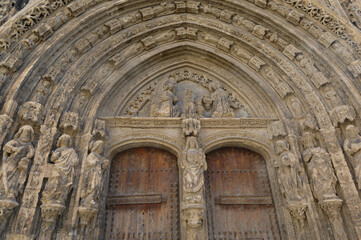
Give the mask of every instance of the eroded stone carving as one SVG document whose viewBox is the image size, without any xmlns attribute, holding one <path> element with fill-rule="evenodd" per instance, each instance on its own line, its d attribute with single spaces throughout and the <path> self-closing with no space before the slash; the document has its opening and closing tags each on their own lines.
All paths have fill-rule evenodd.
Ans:
<svg viewBox="0 0 361 240">
<path fill-rule="evenodd" d="M 73 187 L 75 175 L 75 171 L 79 161 L 78 156 L 74 149 L 72 147 L 72 140 L 70 136 L 64 133 L 59 139 L 57 143 L 57 149 L 51 154 L 50 161 L 54 163 L 52 167 L 52 171 L 48 181 L 42 194 L 41 202 L 42 226 L 41 228 L 40 239 L 50 239 L 55 226 L 57 217 L 62 213 L 65 208 L 65 202 L 69 193 Z"/>
<path fill-rule="evenodd" d="M 100 197 L 104 184 L 104 172 L 108 167 L 110 161 L 102 157 L 102 155 L 104 148 L 104 142 L 101 140 L 97 140 L 99 141 L 92 142 L 90 148 L 91 153 L 88 156 L 85 163 L 85 173 L 83 185 L 81 195 L 80 205 L 78 209 L 80 220 L 80 235 L 84 237 L 89 236 L 90 232 L 94 229 L 95 219 L 98 212 Z"/>
<path fill-rule="evenodd" d="M 65 133 L 72 134 L 75 132 L 77 132 L 79 128 L 79 114 L 74 112 L 67 112 L 63 114 L 60 124 L 60 126 L 64 131 Z"/>
<path fill-rule="evenodd" d="M 3 148 L 3 155 L 0 176 L 1 181 L 0 182 L 0 234 L 3 232 L 8 218 L 11 214 L 14 208 L 19 205 L 16 198 L 19 194 L 23 193 L 25 182 L 28 176 L 28 172 L 29 166 L 34 155 L 34 148 L 32 144 L 34 140 L 34 131 L 32 127 L 26 124 L 25 126 L 21 127 L 15 136 L 14 139 L 5 144 Z"/>
<path fill-rule="evenodd" d="M 358 128 L 353 125 L 348 125 L 346 128 L 346 139 L 343 146 L 344 150 L 348 156 L 354 169 L 355 174 L 355 178 L 358 185 L 358 189 L 361 189 L 361 136 L 360 136 Z"/>
<path fill-rule="evenodd" d="M 279 156 L 279 159 L 275 161 L 274 165 L 277 169 L 279 184 L 280 184 L 282 193 L 287 202 L 297 202 L 303 200 L 300 193 L 304 192 L 303 191 L 303 184 L 299 175 L 299 162 L 294 153 L 290 151 L 288 142 L 285 140 L 278 140 L 275 145 L 276 152 Z"/>
<path fill-rule="evenodd" d="M 322 148 L 317 146 L 316 138 L 314 134 L 309 132 L 305 132 L 303 136 L 303 145 L 305 150 L 303 152 L 303 160 L 307 163 L 307 167 L 313 193 L 316 199 L 321 203 L 323 200 L 339 198 L 336 195 L 336 190 L 335 188 L 337 180 L 331 163 L 331 159 L 329 154 Z"/>
<path fill-rule="evenodd" d="M 26 124 L 34 126 L 36 126 L 40 125 L 43 117 L 44 108 L 43 107 L 40 103 L 39 103 L 31 101 L 24 103 L 20 108 L 18 114 L 20 118 L 20 120 L 19 120 L 22 124 Z"/>
<path fill-rule="evenodd" d="M 183 219 L 185 223 L 187 231 L 187 239 L 191 239 L 193 240 L 205 238 L 204 232 L 205 222 L 205 201 L 204 196 L 205 192 L 204 185 L 204 172 L 207 168 L 207 164 L 205 159 L 205 155 L 202 149 L 198 145 L 197 137 L 192 136 L 187 137 L 186 146 L 184 150 L 179 164 L 182 174 L 182 194 L 181 211 L 183 211 Z"/>
<path fill-rule="evenodd" d="M 175 94 L 175 88 L 176 82 L 172 79 L 170 79 L 163 82 L 160 87 L 157 88 L 151 101 L 151 105 L 150 116 L 155 117 L 175 117 L 179 116 L 180 112 L 179 105 L 177 105 L 178 99 L 176 95 Z"/>
<path fill-rule="evenodd" d="M 307 165 L 307 170 L 310 178 L 311 188 L 314 196 L 318 201 L 321 207 L 325 212 L 329 219 L 332 226 L 333 232 L 335 239 L 346 240 L 347 236 L 343 228 L 343 221 L 340 212 L 342 201 L 336 194 L 336 184 L 337 180 L 332 165 L 330 155 L 322 148 L 317 146 L 316 139 L 313 133 L 306 132 L 303 136 L 303 145 L 305 149 L 303 152 L 303 158 Z"/>
<path fill-rule="evenodd" d="M 212 117 L 233 117 L 235 116 L 234 112 L 230 109 L 230 104 L 227 92 L 223 89 L 222 85 L 218 82 L 218 81 L 214 80 L 209 84 L 209 89 L 211 92 L 211 98 L 213 102 L 213 112 Z"/>
</svg>

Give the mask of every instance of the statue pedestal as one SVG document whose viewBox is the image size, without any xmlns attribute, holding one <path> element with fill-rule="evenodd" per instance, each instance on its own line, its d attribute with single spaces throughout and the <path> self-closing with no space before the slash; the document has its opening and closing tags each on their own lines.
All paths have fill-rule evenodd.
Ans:
<svg viewBox="0 0 361 240">
<path fill-rule="evenodd" d="M 52 232 L 53 232 L 55 227 L 58 216 L 62 213 L 65 208 L 65 206 L 61 204 L 55 203 L 49 203 L 41 206 L 42 223 L 41 228 L 41 232 L 39 238 L 39 240 L 44 240 L 51 239 Z"/>
</svg>

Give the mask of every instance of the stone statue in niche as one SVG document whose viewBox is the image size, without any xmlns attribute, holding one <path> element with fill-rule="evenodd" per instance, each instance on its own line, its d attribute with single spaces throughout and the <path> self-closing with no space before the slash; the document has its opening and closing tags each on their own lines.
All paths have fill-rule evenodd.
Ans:
<svg viewBox="0 0 361 240">
<path fill-rule="evenodd" d="M 182 117 L 187 118 L 194 118 L 197 116 L 196 107 L 192 94 L 193 94 L 192 91 L 193 90 L 187 89 L 185 99 L 183 105 L 183 110 Z"/>
<path fill-rule="evenodd" d="M 150 116 L 153 117 L 178 117 L 180 113 L 180 109 L 177 103 L 178 99 L 176 95 L 175 94 L 175 89 L 176 81 L 172 79 L 170 79 L 166 81 L 159 87 L 161 88 L 158 87 L 154 93 L 153 97 L 151 101 L 151 105 Z"/>
<path fill-rule="evenodd" d="M 90 149 L 91 153 L 88 156 L 85 163 L 85 179 L 83 189 L 81 193 L 81 201 L 80 203 L 81 207 L 94 208 L 98 208 L 100 193 L 102 189 L 103 185 L 103 173 L 105 168 L 106 170 L 109 164 L 109 160 L 103 158 L 101 154 L 103 153 L 104 147 L 104 143 L 101 139 L 92 143 L 91 144 Z"/>
<path fill-rule="evenodd" d="M 21 127 L 15 136 L 14 139 L 5 144 L 3 148 L 3 156 L 1 169 L 0 176 L 1 179 L 0 184 L 0 193 L 2 197 L 10 200 L 16 202 L 16 198 L 18 193 L 22 193 L 26 179 L 27 178 L 29 165 L 34 155 L 34 149 L 32 143 L 34 139 L 34 131 L 32 127 L 28 125 L 24 125 L 26 126 Z"/>
<path fill-rule="evenodd" d="M 212 117 L 220 118 L 221 117 L 234 117 L 235 115 L 234 113 L 230 107 L 230 105 L 228 97 L 228 93 L 224 90 L 222 86 L 218 81 L 214 80 L 213 81 L 209 83 L 209 89 L 211 92 L 211 97 L 213 104 L 213 112 Z"/>
<path fill-rule="evenodd" d="M 64 205 L 66 199 L 71 189 L 72 189 L 75 176 L 75 170 L 79 162 L 78 155 L 72 147 L 72 140 L 70 136 L 64 133 L 59 139 L 57 143 L 57 149 L 53 152 L 51 156 L 50 161 L 54 163 L 51 175 L 45 187 L 41 201 L 44 205 L 49 204 L 53 204 Z"/>
<path fill-rule="evenodd" d="M 307 168 L 310 179 L 311 187 L 314 195 L 316 199 L 320 202 L 331 199 L 338 199 L 335 188 L 337 180 L 331 163 L 331 159 L 329 154 L 322 147 L 317 147 L 317 143 L 314 134 L 307 131 L 303 136 L 303 145 L 305 150 L 303 152 L 303 158 L 307 165 Z"/>
<path fill-rule="evenodd" d="M 183 171 L 183 189 L 184 194 L 183 199 L 188 203 L 201 203 L 205 200 L 203 199 L 204 191 L 204 172 L 207 168 L 207 164 L 205 159 L 205 155 L 202 149 L 198 147 L 197 137 L 188 137 L 187 139 L 185 152 L 184 150 L 183 155 L 183 159 L 180 163 L 180 166 Z"/>
<path fill-rule="evenodd" d="M 277 168 L 278 178 L 282 193 L 285 199 L 289 202 L 301 201 L 303 198 L 300 196 L 299 191 L 302 191 L 302 183 L 299 174 L 299 162 L 297 158 L 294 153 L 290 151 L 288 142 L 285 140 L 280 140 L 276 142 L 275 151 L 279 155 L 279 159 L 275 161 L 274 166 Z"/>
<path fill-rule="evenodd" d="M 353 125 L 348 125 L 346 128 L 346 139 L 343 146 L 345 151 L 349 158 L 354 169 L 356 181 L 358 185 L 358 189 L 361 189 L 361 137 L 359 133 L 359 129 Z"/>
</svg>

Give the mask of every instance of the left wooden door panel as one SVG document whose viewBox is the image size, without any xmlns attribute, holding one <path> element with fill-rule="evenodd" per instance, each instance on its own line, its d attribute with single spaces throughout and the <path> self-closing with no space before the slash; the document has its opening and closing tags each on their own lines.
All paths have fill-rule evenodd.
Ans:
<svg viewBox="0 0 361 240">
<path fill-rule="evenodd" d="M 118 154 L 113 160 L 111 165 L 109 185 L 109 191 L 107 199 L 107 213 L 105 231 L 105 239 L 131 240 L 179 239 L 178 186 L 178 175 L 177 160 L 175 156 L 164 150 L 155 148 L 133 148 Z"/>
</svg>

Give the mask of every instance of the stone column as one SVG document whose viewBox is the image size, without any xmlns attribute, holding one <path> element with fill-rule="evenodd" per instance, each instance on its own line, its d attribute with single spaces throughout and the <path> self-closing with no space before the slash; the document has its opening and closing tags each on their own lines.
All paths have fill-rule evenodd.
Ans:
<svg viewBox="0 0 361 240">
<path fill-rule="evenodd" d="M 205 195 L 204 178 L 204 172 L 207 168 L 205 156 L 203 149 L 198 146 L 198 135 L 200 128 L 200 121 L 192 118 L 187 118 L 182 121 L 183 127 L 183 133 L 186 138 L 186 145 L 179 160 L 180 176 L 180 199 L 181 231 L 181 240 L 204 240 L 208 239 L 207 228 Z"/>
</svg>

